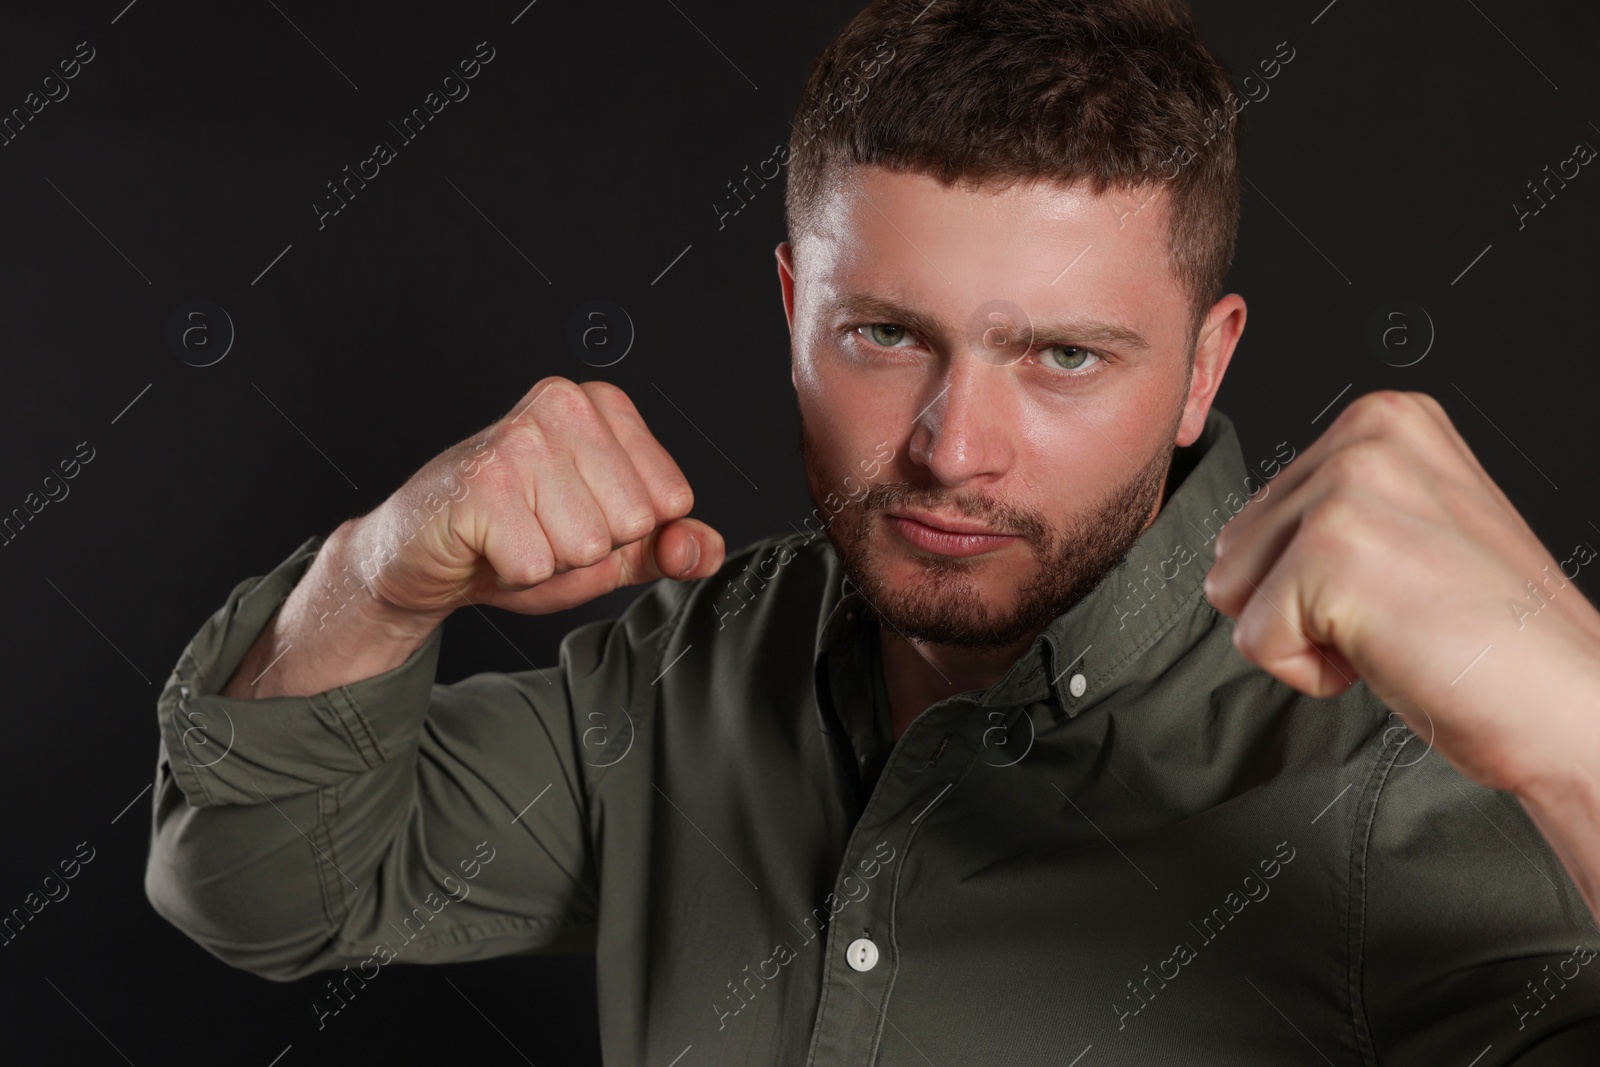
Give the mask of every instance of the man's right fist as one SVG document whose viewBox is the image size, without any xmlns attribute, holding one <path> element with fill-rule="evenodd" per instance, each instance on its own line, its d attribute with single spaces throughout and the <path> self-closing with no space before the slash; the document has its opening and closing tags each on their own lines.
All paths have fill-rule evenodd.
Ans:
<svg viewBox="0 0 1600 1067">
<path fill-rule="evenodd" d="M 379 601 L 405 612 L 441 619 L 466 603 L 483 603 L 527 614 L 551 613 L 576 606 L 622 586 L 667 578 L 687 580 L 712 574 L 724 561 L 724 539 L 705 523 L 687 517 L 694 497 L 681 470 L 650 432 L 625 392 L 610 383 L 549 377 L 539 381 L 505 418 L 435 458 L 373 512 L 351 522 L 348 551 L 359 564 L 361 577 Z"/>
</svg>

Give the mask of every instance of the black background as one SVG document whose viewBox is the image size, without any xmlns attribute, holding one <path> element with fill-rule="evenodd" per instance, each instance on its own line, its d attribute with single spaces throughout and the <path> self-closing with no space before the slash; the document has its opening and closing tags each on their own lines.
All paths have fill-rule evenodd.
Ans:
<svg viewBox="0 0 1600 1067">
<path fill-rule="evenodd" d="M 143 896 L 157 691 L 190 637 L 239 580 L 267 571 L 305 538 L 373 508 L 432 455 L 501 416 L 543 375 L 610 379 L 624 387 L 697 489 L 697 512 L 738 547 L 807 514 L 773 248 L 784 236 L 779 182 L 717 228 L 726 185 L 784 141 L 808 64 L 857 7 L 853 0 L 758 6 L 722 0 L 313 5 L 297 0 L 230 5 L 115 0 L 9 12 L 0 41 L 0 112 L 9 112 L 85 40 L 97 55 L 0 155 L 3 369 L 0 513 L 17 506 L 84 440 L 96 458 L 0 552 L 6 745 L 0 911 L 10 911 L 84 840 L 96 857 L 0 954 L 4 1049 L 11 1062 L 296 1064 L 364 1056 L 411 1063 L 437 1040 L 477 1063 L 597 1063 L 592 966 L 585 960 L 530 958 L 442 968 L 393 967 L 320 1032 L 307 1002 L 316 981 L 276 985 L 221 965 L 158 917 Z M 1513 202 L 1582 140 L 1599 147 L 1595 6 L 1480 0 L 1206 0 L 1196 4 L 1208 42 L 1241 78 L 1286 40 L 1296 55 L 1245 114 L 1245 215 L 1231 287 L 1250 300 L 1250 324 L 1217 402 L 1237 423 L 1251 466 L 1285 440 L 1302 451 L 1351 398 L 1379 387 L 1423 390 L 1439 398 L 1488 470 L 1557 556 L 1600 531 L 1592 494 L 1594 242 L 1600 235 L 1600 175 L 1586 169 L 1520 230 Z M 559 617 L 459 612 L 447 622 L 439 680 L 553 662 L 559 636 L 578 621 L 615 614 L 627 591 Z M 592 298 L 624 306 L 638 333 L 625 360 L 590 369 L 565 342 L 570 315 Z M 194 298 L 225 307 L 238 333 L 226 359 L 189 367 L 166 343 L 169 316 Z M 1366 343 L 1368 321 L 1396 299 L 1425 308 L 1438 339 L 1420 364 L 1392 368 Z M 412 144 L 389 129 L 485 40 L 496 57 Z M 399 155 L 320 231 L 310 204 L 384 139 Z M 1390 361 L 1422 351 L 1426 324 L 1406 322 L 1413 346 Z"/>
</svg>

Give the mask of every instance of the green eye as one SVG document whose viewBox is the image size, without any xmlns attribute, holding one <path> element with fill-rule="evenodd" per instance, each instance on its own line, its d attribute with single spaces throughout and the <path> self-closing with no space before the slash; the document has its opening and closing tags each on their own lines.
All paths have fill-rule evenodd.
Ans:
<svg viewBox="0 0 1600 1067">
<path fill-rule="evenodd" d="M 859 328 L 865 331 L 870 340 L 874 343 L 887 347 L 893 347 L 906 338 L 907 332 L 904 327 L 887 323 L 875 323 Z"/>
<path fill-rule="evenodd" d="M 1048 358 L 1053 365 L 1065 370 L 1078 370 L 1089 364 L 1091 360 L 1098 361 L 1100 357 L 1091 351 L 1074 346 L 1057 345 L 1046 349 L 1041 354 L 1041 359 Z"/>
</svg>

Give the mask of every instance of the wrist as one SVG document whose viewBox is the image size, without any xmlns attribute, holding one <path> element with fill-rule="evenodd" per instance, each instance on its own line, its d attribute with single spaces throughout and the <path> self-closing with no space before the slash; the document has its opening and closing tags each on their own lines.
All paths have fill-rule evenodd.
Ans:
<svg viewBox="0 0 1600 1067">
<path fill-rule="evenodd" d="M 371 549 L 372 532 L 359 518 L 347 520 L 329 534 L 306 576 L 307 583 L 313 588 L 333 591 L 334 596 L 325 595 L 318 610 L 319 628 L 332 622 L 328 615 L 351 614 L 359 628 L 388 642 L 413 647 L 422 643 L 452 611 L 448 609 L 422 611 L 397 604 L 385 596 L 371 560 L 378 557 Z"/>
</svg>

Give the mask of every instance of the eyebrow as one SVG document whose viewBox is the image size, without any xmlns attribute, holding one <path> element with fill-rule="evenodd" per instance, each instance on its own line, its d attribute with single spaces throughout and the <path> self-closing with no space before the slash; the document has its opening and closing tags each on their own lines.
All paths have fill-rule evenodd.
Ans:
<svg viewBox="0 0 1600 1067">
<path fill-rule="evenodd" d="M 1122 325 L 1093 319 L 1069 318 L 1031 321 L 1034 343 L 1048 347 L 1082 345 L 1147 351 L 1151 345 L 1140 332 Z M 897 324 L 926 339 L 945 337 L 947 331 L 935 318 L 908 306 L 867 293 L 842 294 L 827 304 L 826 311 L 829 316 L 841 315 Z"/>
</svg>

